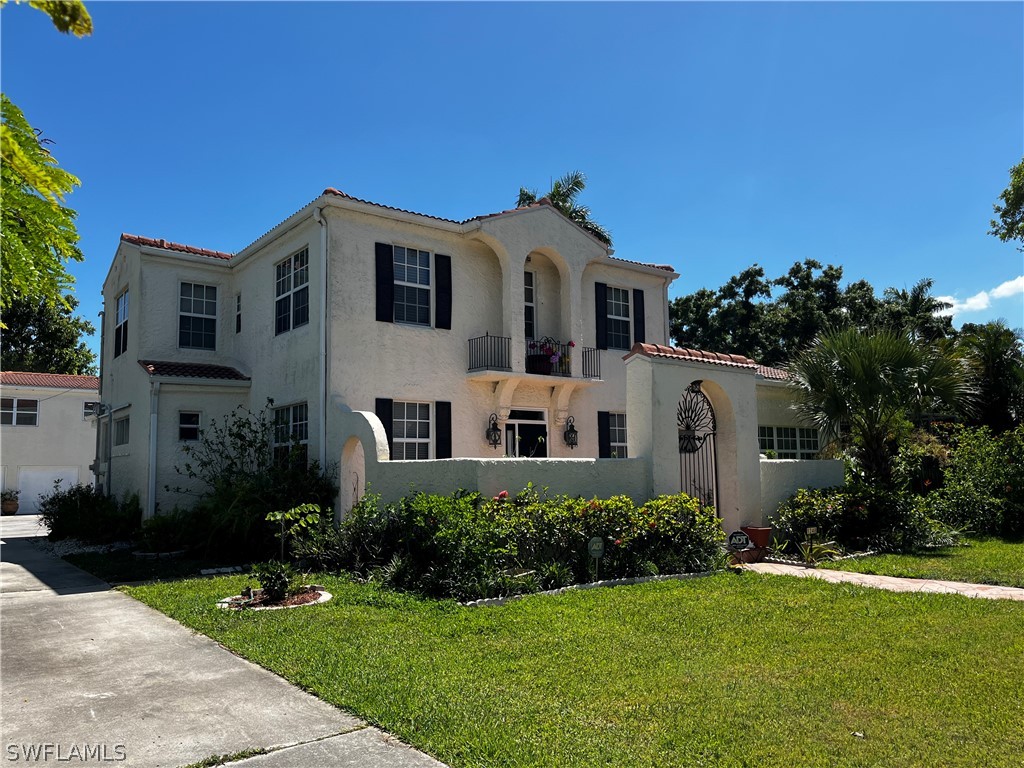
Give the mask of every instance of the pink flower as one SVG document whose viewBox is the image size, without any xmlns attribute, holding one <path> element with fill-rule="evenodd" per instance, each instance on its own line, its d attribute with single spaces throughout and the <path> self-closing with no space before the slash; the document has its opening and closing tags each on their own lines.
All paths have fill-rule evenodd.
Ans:
<svg viewBox="0 0 1024 768">
<path fill-rule="evenodd" d="M 500 492 L 496 498 L 500 500 L 504 500 L 508 498 L 510 493 L 506 490 L 504 490 Z"/>
<path fill-rule="evenodd" d="M 614 545 L 619 546 L 622 544 L 622 540 L 621 539 L 617 539 L 614 541 Z"/>
<path fill-rule="evenodd" d="M 568 344 L 569 347 L 575 347 L 575 342 L 571 340 L 570 341 Z"/>
</svg>

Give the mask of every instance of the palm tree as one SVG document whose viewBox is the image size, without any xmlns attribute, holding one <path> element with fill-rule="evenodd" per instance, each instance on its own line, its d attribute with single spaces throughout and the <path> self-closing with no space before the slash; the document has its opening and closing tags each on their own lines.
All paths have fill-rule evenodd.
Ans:
<svg viewBox="0 0 1024 768">
<path fill-rule="evenodd" d="M 964 356 L 976 375 L 980 391 L 977 423 L 987 426 L 997 433 L 1011 428 L 1022 421 L 1024 405 L 1024 350 L 1021 331 L 1009 328 L 1002 319 L 983 324 L 964 324 L 956 341 L 956 349 Z"/>
<path fill-rule="evenodd" d="M 971 401 L 974 391 L 968 371 L 962 361 L 908 335 L 890 330 L 862 333 L 854 328 L 820 334 L 811 346 L 789 365 L 790 385 L 795 389 L 797 413 L 807 421 L 817 426 L 825 444 L 837 442 L 847 447 L 868 481 L 886 484 L 890 481 L 895 445 L 913 417 L 938 408 L 962 408 Z"/>
<path fill-rule="evenodd" d="M 590 209 L 578 203 L 577 199 L 586 187 L 586 176 L 580 171 L 571 171 L 553 183 L 551 190 L 544 196 L 550 200 L 553 206 L 569 219 L 607 245 L 611 245 L 611 237 L 608 231 L 590 218 Z M 522 208 L 538 202 L 537 191 L 520 187 L 516 208 Z"/>
<path fill-rule="evenodd" d="M 883 325 L 892 329 L 909 331 L 916 339 L 932 341 L 948 336 L 952 329 L 951 317 L 942 313 L 952 308 L 951 304 L 931 295 L 934 280 L 930 278 L 922 278 L 909 291 L 892 287 L 885 289 L 882 310 Z"/>
</svg>

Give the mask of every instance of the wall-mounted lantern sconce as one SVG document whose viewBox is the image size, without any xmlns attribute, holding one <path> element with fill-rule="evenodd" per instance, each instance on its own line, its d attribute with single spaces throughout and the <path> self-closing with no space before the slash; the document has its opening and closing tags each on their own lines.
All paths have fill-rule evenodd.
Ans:
<svg viewBox="0 0 1024 768">
<path fill-rule="evenodd" d="M 565 431 L 564 432 L 564 440 L 567 446 L 572 450 L 576 448 L 578 444 L 578 433 L 574 425 L 574 420 L 571 416 L 567 418 Z"/>
<path fill-rule="evenodd" d="M 489 418 L 489 424 L 485 434 L 488 443 L 496 450 L 501 443 L 501 431 L 498 425 L 498 421 L 496 413 L 492 413 Z"/>
</svg>

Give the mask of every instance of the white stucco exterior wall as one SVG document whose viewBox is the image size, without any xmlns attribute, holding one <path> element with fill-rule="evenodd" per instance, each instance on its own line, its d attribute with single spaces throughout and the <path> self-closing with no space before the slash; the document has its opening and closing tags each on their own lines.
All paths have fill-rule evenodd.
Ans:
<svg viewBox="0 0 1024 768">
<path fill-rule="evenodd" d="M 798 489 L 825 488 L 839 486 L 844 483 L 844 469 L 843 462 L 839 460 L 773 460 L 761 459 L 760 464 L 761 488 L 761 503 L 763 520 L 767 523 L 774 517 L 780 504 L 794 494 Z"/>
<path fill-rule="evenodd" d="M 35 513 L 38 491 L 52 491 L 49 478 L 63 477 L 65 487 L 72 481 L 92 485 L 92 474 L 90 468 L 95 451 L 96 427 L 94 418 L 84 416 L 84 403 L 99 401 L 96 389 L 64 389 L 3 384 L 0 388 L 0 395 L 5 398 L 33 399 L 37 401 L 37 426 L 0 425 L 0 480 L 4 489 L 22 490 L 19 502 L 19 514 Z M 23 487 L 30 475 L 32 487 Z"/>
</svg>

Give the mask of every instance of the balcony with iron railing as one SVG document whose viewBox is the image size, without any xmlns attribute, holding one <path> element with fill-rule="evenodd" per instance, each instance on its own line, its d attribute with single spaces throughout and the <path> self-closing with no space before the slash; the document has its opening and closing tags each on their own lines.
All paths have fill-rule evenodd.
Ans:
<svg viewBox="0 0 1024 768">
<path fill-rule="evenodd" d="M 486 335 L 469 340 L 469 373 L 489 372 L 517 372 L 533 375 L 596 380 L 601 379 L 600 354 L 598 349 L 577 346 L 574 342 L 562 343 L 550 337 L 534 340 L 525 340 L 526 353 L 523 367 L 514 371 L 512 366 L 511 337 Z"/>
</svg>

